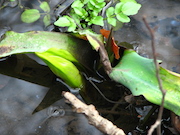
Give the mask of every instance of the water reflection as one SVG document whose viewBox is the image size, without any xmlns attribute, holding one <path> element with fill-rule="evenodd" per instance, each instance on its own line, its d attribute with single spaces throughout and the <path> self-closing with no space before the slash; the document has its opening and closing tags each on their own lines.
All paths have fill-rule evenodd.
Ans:
<svg viewBox="0 0 180 135">
<path fill-rule="evenodd" d="M 87 119 L 81 114 L 77 114 L 72 111 L 70 106 L 65 103 L 63 99 L 60 99 L 48 107 L 40 111 L 36 112 L 32 114 L 36 107 L 39 105 L 46 94 L 48 92 L 49 88 L 38 85 L 14 78 L 3 75 L 0 74 L 0 131 L 0 135 L 30 135 L 40 134 L 53 135 L 60 134 L 64 135 L 75 134 L 95 134 L 97 135 L 102 134 L 97 129 L 90 125 L 88 123 Z"/>
</svg>

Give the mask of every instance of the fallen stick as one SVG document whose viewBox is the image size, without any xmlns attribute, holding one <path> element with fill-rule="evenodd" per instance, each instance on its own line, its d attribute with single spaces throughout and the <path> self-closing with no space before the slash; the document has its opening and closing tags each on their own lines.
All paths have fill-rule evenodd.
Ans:
<svg viewBox="0 0 180 135">
<path fill-rule="evenodd" d="M 98 129 L 104 133 L 108 134 L 109 135 L 125 135 L 124 131 L 113 124 L 113 123 L 99 115 L 98 111 L 97 111 L 93 105 L 87 105 L 74 96 L 72 93 L 68 92 L 62 92 L 62 95 L 67 99 L 68 103 L 72 104 L 73 108 L 74 106 L 74 111 L 78 112 L 76 113 L 81 113 L 85 114 L 85 115 L 87 118 L 90 124 L 94 126 Z"/>
</svg>

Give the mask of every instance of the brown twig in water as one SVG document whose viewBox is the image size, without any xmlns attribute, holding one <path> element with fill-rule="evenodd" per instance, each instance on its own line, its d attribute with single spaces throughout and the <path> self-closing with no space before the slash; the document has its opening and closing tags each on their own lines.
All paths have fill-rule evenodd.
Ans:
<svg viewBox="0 0 180 135">
<path fill-rule="evenodd" d="M 147 22 L 145 17 L 143 17 L 143 20 L 146 26 L 150 33 L 152 39 L 151 40 L 152 44 L 151 42 L 152 48 L 153 57 L 154 61 L 156 70 L 156 76 L 158 81 L 159 89 L 161 90 L 162 94 L 162 98 L 161 105 L 159 110 L 158 117 L 156 121 L 151 127 L 148 132 L 148 135 L 151 135 L 155 129 L 156 128 L 158 127 L 157 134 L 160 135 L 161 133 L 161 121 L 164 107 L 162 106 L 164 106 L 164 102 L 166 93 L 166 90 L 163 90 L 162 85 L 162 84 L 159 73 L 159 65 L 157 61 L 156 54 L 155 46 L 155 42 L 154 29 L 151 29 Z"/>
<path fill-rule="evenodd" d="M 94 126 L 106 134 L 111 135 L 125 135 L 124 131 L 116 126 L 114 125 L 113 124 L 113 123 L 99 115 L 98 111 L 97 111 L 93 105 L 87 105 L 79 100 L 79 99 L 76 98 L 72 93 L 68 92 L 63 92 L 62 95 L 67 99 L 69 103 L 73 105 L 74 109 L 77 113 L 81 113 L 85 114 L 85 115 L 87 118 L 90 124 Z"/>
</svg>

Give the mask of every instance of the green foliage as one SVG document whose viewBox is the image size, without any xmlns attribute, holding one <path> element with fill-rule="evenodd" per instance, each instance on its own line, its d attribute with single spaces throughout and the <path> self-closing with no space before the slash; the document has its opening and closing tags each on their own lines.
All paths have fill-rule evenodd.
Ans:
<svg viewBox="0 0 180 135">
<path fill-rule="evenodd" d="M 123 23 L 125 23 L 130 22 L 130 18 L 128 16 L 137 14 L 138 10 L 140 9 L 141 5 L 136 2 L 135 0 L 121 0 L 121 2 L 116 4 L 115 8 L 113 7 L 108 8 L 106 12 L 107 19 L 108 23 L 115 27 L 118 20 L 119 21 Z"/>
<path fill-rule="evenodd" d="M 0 43 L 0 57 L 5 57 L 9 55 L 21 53 L 34 52 L 43 60 L 45 61 L 50 68 L 56 75 L 64 80 L 70 86 L 76 88 L 80 88 L 82 85 L 82 78 L 77 67 L 81 68 L 85 67 L 90 68 L 93 64 L 94 60 L 91 56 L 95 53 L 94 52 L 89 45 L 87 41 L 76 38 L 73 36 L 63 33 L 52 32 L 42 31 L 33 31 L 22 33 L 17 33 L 12 31 L 8 31 L 5 33 L 5 37 Z"/>
<path fill-rule="evenodd" d="M 55 74 L 61 78 L 70 86 L 76 88 L 80 88 L 82 85 L 82 78 L 80 73 L 76 66 L 81 66 L 88 67 L 88 68 L 93 65 L 93 61 L 92 57 L 89 58 L 90 55 L 92 55 L 92 50 L 89 45 L 88 47 L 88 42 L 74 37 L 64 33 L 49 32 L 43 31 L 34 31 L 23 33 L 17 33 L 12 31 L 8 31 L 7 33 L 6 31 L 5 37 L 0 43 L 0 57 L 4 57 L 9 55 L 21 53 L 34 52 L 45 62 L 54 73 Z M 96 35 L 86 31 L 83 33 L 88 35 L 88 39 L 91 40 L 92 38 L 96 39 L 91 41 L 95 48 L 97 44 L 97 40 L 99 43 L 99 41 L 103 42 L 102 39 L 102 34 L 100 38 Z M 86 56 L 83 56 L 82 52 L 87 52 L 83 54 Z"/>
<path fill-rule="evenodd" d="M 71 9 L 70 15 L 71 19 L 67 17 L 67 15 L 64 16 L 59 18 L 57 21 L 59 23 L 53 23 L 57 26 L 62 27 L 69 27 L 68 31 L 71 32 L 77 29 L 77 27 L 79 27 L 85 29 L 93 24 L 95 25 L 104 26 L 104 19 L 107 19 L 107 22 L 113 26 L 115 27 L 119 22 L 118 21 L 123 22 L 121 23 L 129 22 L 130 20 L 129 15 L 133 15 L 137 13 L 141 6 L 142 5 L 138 4 L 135 0 L 123 0 L 120 2 L 116 4 L 115 8 L 113 7 L 109 7 L 106 12 L 106 14 L 107 18 L 103 18 L 101 15 L 101 12 L 103 8 L 104 8 L 106 4 L 104 0 L 75 0 L 73 4 L 71 5 L 72 11 Z M 70 21 L 65 21 L 69 24 L 65 25 L 64 23 L 60 23 L 61 20 L 66 19 L 63 17 L 65 17 Z M 73 22 L 74 24 L 74 25 L 72 24 Z"/>
<path fill-rule="evenodd" d="M 40 7 L 43 11 L 48 13 L 49 11 L 50 13 L 50 8 L 48 3 L 44 1 L 44 3 L 43 1 L 40 5 Z"/>
<path fill-rule="evenodd" d="M 83 36 L 87 36 L 86 37 L 93 48 L 94 50 L 98 51 L 100 47 L 100 43 L 102 46 L 104 41 L 103 38 L 104 37 L 100 34 L 97 34 L 92 31 L 88 29 L 86 30 L 79 31 L 79 33 L 78 34 Z"/>
<path fill-rule="evenodd" d="M 106 14 L 108 23 L 115 27 L 116 25 L 116 19 L 113 17 L 114 11 L 115 10 L 114 7 L 111 7 L 107 9 Z"/>
<path fill-rule="evenodd" d="M 73 62 L 78 62 L 68 51 L 61 49 L 54 48 L 50 48 L 50 49 L 44 52 L 40 53 L 36 52 L 36 55 L 42 59 L 49 67 L 53 72 L 55 74 L 60 77 L 70 86 L 74 88 L 81 88 L 83 84 L 82 79 L 82 78 L 79 71 L 75 65 L 74 66 Z"/>
<path fill-rule="evenodd" d="M 143 95 L 147 100 L 155 104 L 161 105 L 162 94 L 159 88 L 159 87 L 156 75 L 156 71 L 154 63 L 152 59 L 148 59 L 141 56 L 136 53 L 135 51 L 131 50 L 125 50 L 124 54 L 119 64 L 114 67 L 112 72 L 110 74 L 110 78 L 124 85 L 131 90 L 132 94 L 135 96 Z M 178 115 L 180 115 L 180 85 L 180 75 L 175 73 L 173 73 L 160 67 L 160 77 L 162 81 L 163 88 L 167 91 L 165 99 L 164 107 L 172 111 Z"/>
<path fill-rule="evenodd" d="M 105 5 L 105 4 L 104 0 L 75 0 L 71 6 L 72 10 L 70 12 L 70 17 L 69 17 L 66 15 L 62 17 L 61 17 L 54 23 L 56 26 L 63 27 L 69 27 L 68 31 L 73 31 L 79 26 L 83 28 L 87 28 L 89 26 L 93 24 L 102 26 L 104 25 L 103 21 L 103 17 L 98 15 L 102 9 Z M 65 20 L 69 24 L 65 24 L 60 21 Z"/>
<path fill-rule="evenodd" d="M 38 20 L 41 16 L 42 14 L 43 15 L 43 18 L 44 25 L 46 26 L 50 25 L 51 22 L 50 21 L 51 18 L 49 14 L 50 12 L 50 8 L 48 3 L 44 1 L 45 2 L 41 2 L 39 7 L 45 12 L 45 16 L 44 13 L 40 13 L 38 9 L 26 9 L 21 15 L 21 20 L 26 23 L 32 23 Z"/>
<path fill-rule="evenodd" d="M 46 26 L 50 25 L 51 21 L 50 20 L 51 18 L 49 14 L 48 14 L 44 16 L 43 21 L 44 25 Z"/>
<path fill-rule="evenodd" d="M 76 29 L 76 25 L 74 20 L 68 16 L 64 16 L 60 18 L 54 23 L 56 26 L 67 27 L 68 27 L 68 31 L 74 31 Z"/>
<path fill-rule="evenodd" d="M 36 9 L 28 9 L 24 11 L 21 15 L 21 20 L 26 23 L 31 23 L 36 21 L 40 18 L 40 14 L 38 10 Z"/>
</svg>

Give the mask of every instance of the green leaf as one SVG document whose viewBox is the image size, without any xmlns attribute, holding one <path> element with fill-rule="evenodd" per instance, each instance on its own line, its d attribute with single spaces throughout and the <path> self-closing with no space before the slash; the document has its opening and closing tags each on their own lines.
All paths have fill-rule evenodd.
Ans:
<svg viewBox="0 0 180 135">
<path fill-rule="evenodd" d="M 90 15 L 92 17 L 98 16 L 98 12 L 94 11 L 92 11 Z"/>
<path fill-rule="evenodd" d="M 138 11 L 141 7 L 141 5 L 133 2 L 128 2 L 124 4 L 123 4 L 122 8 L 122 12 L 126 15 L 133 15 L 137 14 Z"/>
<path fill-rule="evenodd" d="M 53 72 L 55 74 L 60 77 L 70 86 L 74 88 L 81 88 L 83 83 L 82 80 L 82 78 L 80 74 L 78 69 L 76 67 L 71 61 L 76 62 L 78 61 L 67 51 L 62 49 L 52 48 L 50 48 L 50 49 L 44 52 L 40 53 L 36 52 L 36 55 L 42 59 L 49 67 Z"/>
<path fill-rule="evenodd" d="M 102 3 L 96 3 L 94 6 L 97 8 L 102 10 L 102 8 L 107 4 L 104 2 L 100 2 Z M 99 2 L 99 1 L 98 0 L 98 2 Z"/>
<path fill-rule="evenodd" d="M 124 3 L 129 2 L 131 2 L 138 3 L 134 0 L 119 0 Z"/>
<path fill-rule="evenodd" d="M 95 6 L 90 3 L 92 2 L 88 2 L 87 4 L 87 8 L 91 10 L 94 10 L 95 7 L 93 7 Z"/>
<path fill-rule="evenodd" d="M 100 8 L 94 8 L 93 11 L 98 13 L 103 9 Z"/>
<path fill-rule="evenodd" d="M 54 25 L 61 27 L 66 27 L 71 25 L 71 21 L 70 21 L 68 16 L 62 16 L 64 17 L 60 17 L 55 23 L 54 21 Z"/>
<path fill-rule="evenodd" d="M 88 22 L 92 19 L 89 17 L 88 17 L 84 20 L 87 22 Z M 92 23 L 91 22 L 91 24 L 92 24 Z"/>
<path fill-rule="evenodd" d="M 72 32 L 76 30 L 76 24 L 75 23 L 71 23 L 71 24 L 68 29 L 68 32 Z"/>
<path fill-rule="evenodd" d="M 8 31 L 7 33 L 6 31 L 5 37 L 0 43 L 0 57 L 5 57 L 9 55 L 20 53 L 31 52 L 42 52 L 46 51 L 51 48 L 56 48 L 66 50 L 70 53 L 84 66 L 88 68 L 92 66 L 90 64 L 94 65 L 88 60 L 90 56 L 86 57 L 88 55 L 94 54 L 93 53 L 90 48 L 92 47 L 88 44 L 88 41 L 82 40 L 79 39 L 67 34 L 63 33 L 52 32 L 42 31 L 34 31 L 23 33 L 17 33 L 12 31 Z M 79 53 L 80 49 L 82 51 L 80 56 Z M 82 52 L 86 52 L 84 53 L 82 53 Z M 86 62 L 89 61 L 88 63 Z"/>
<path fill-rule="evenodd" d="M 48 14 L 49 15 L 45 15 L 43 19 L 44 24 L 46 27 L 51 24 L 50 15 Z"/>
<path fill-rule="evenodd" d="M 36 21 L 40 18 L 40 14 L 38 10 L 36 9 L 26 9 L 21 15 L 21 20 L 26 23 L 32 23 Z"/>
<path fill-rule="evenodd" d="M 106 0 L 95 0 L 98 1 L 100 3 L 104 2 Z"/>
<path fill-rule="evenodd" d="M 122 13 L 118 14 L 116 14 L 116 18 L 121 22 L 125 23 L 130 22 L 130 18 Z"/>
<path fill-rule="evenodd" d="M 89 1 L 90 0 L 83 0 L 83 4 L 87 4 Z"/>
<path fill-rule="evenodd" d="M 116 22 L 117 22 L 115 18 L 107 18 L 108 23 L 115 27 L 116 26 Z"/>
<path fill-rule="evenodd" d="M 70 61 L 77 65 L 77 60 L 78 62 L 78 66 L 80 65 L 82 68 L 85 67 L 88 69 L 92 68 L 93 62 L 94 64 L 94 59 L 95 51 L 93 51 L 90 45 L 87 41 L 80 39 L 77 38 L 71 35 L 63 33 L 52 32 L 42 31 L 34 31 L 23 33 L 18 33 L 11 31 L 9 31 L 5 33 L 5 37 L 4 38 L 0 43 L 0 57 L 5 57 L 9 55 L 21 53 L 28 53 L 32 52 L 41 53 L 46 52 L 51 54 L 47 55 L 51 58 L 46 60 L 48 61 L 54 57 L 55 57 L 55 60 L 49 65 L 52 65 L 58 61 L 58 60 L 62 60 L 68 66 L 72 65 L 73 64 L 65 61 Z M 72 70 L 76 72 L 73 66 L 71 66 Z M 58 74 L 56 70 L 55 69 L 54 73 Z M 81 84 L 79 83 L 76 83 L 72 85 L 76 86 L 74 85 L 76 84 Z M 43 54 L 42 58 L 47 56 L 45 56 Z M 63 57 L 65 59 L 60 59 Z M 69 73 L 66 75 L 69 76 Z M 54 55 L 58 55 L 57 57 Z M 51 49 L 54 48 L 56 49 Z M 62 66 L 64 65 L 59 65 Z"/>
<path fill-rule="evenodd" d="M 68 32 L 73 32 L 76 28 L 76 24 L 73 19 L 68 16 L 65 16 L 61 17 L 53 24 L 60 27 L 68 27 Z"/>
<path fill-rule="evenodd" d="M 114 67 L 112 72 L 110 73 L 110 77 L 114 80 L 124 85 L 131 90 L 132 94 L 135 96 L 142 95 L 149 101 L 155 104 L 156 104 L 160 105 L 161 103 L 162 94 L 159 88 L 158 83 L 156 76 L 156 71 L 153 60 L 145 58 L 137 54 L 135 51 L 131 50 L 125 50 L 124 54 L 119 64 Z M 164 107 L 172 111 L 178 115 L 180 115 L 180 85 L 180 75 L 175 73 L 173 73 L 160 67 L 160 77 L 162 81 L 163 89 L 167 90 Z"/>
<path fill-rule="evenodd" d="M 75 0 L 71 6 L 73 8 L 77 7 L 81 8 L 85 5 L 79 0 Z"/>
<path fill-rule="evenodd" d="M 71 14 L 70 14 L 72 18 L 74 23 L 76 22 L 76 24 L 80 26 L 81 25 L 80 20 L 80 18 L 77 14 L 73 13 Z"/>
<path fill-rule="evenodd" d="M 92 19 L 90 22 L 97 25 L 104 26 L 103 17 L 101 16 L 97 16 L 93 18 Z"/>
<path fill-rule="evenodd" d="M 89 27 L 91 24 L 92 26 L 92 22 L 88 22 Z"/>
<path fill-rule="evenodd" d="M 90 2 L 94 7 L 98 2 L 95 0 L 89 0 L 89 4 Z"/>
<path fill-rule="evenodd" d="M 76 7 L 77 8 L 74 8 L 75 13 L 81 17 L 84 18 L 86 18 L 88 14 L 86 10 L 85 9 Z"/>
<path fill-rule="evenodd" d="M 42 54 L 46 53 L 52 55 L 64 58 L 69 61 L 73 62 L 74 63 L 78 63 L 78 61 L 71 53 L 64 49 L 52 48 L 51 48 L 46 51 L 42 53 L 38 53 L 38 54 Z"/>
<path fill-rule="evenodd" d="M 97 34 L 89 30 L 80 30 L 82 31 L 78 31 L 80 35 L 86 36 L 88 40 L 93 48 L 94 49 L 97 51 L 99 50 L 100 46 L 100 45 L 104 45 L 104 42 L 102 34 Z"/>
<path fill-rule="evenodd" d="M 119 14 L 123 12 L 121 11 L 122 9 L 123 3 L 118 3 L 117 5 L 116 3 L 115 10 L 115 14 Z"/>
<path fill-rule="evenodd" d="M 45 12 L 50 12 L 50 8 L 48 3 L 45 1 L 40 4 L 40 8 Z"/>
<path fill-rule="evenodd" d="M 115 12 L 113 11 L 115 11 L 114 7 L 111 7 L 106 10 L 106 15 L 107 17 L 111 17 Z"/>
</svg>

